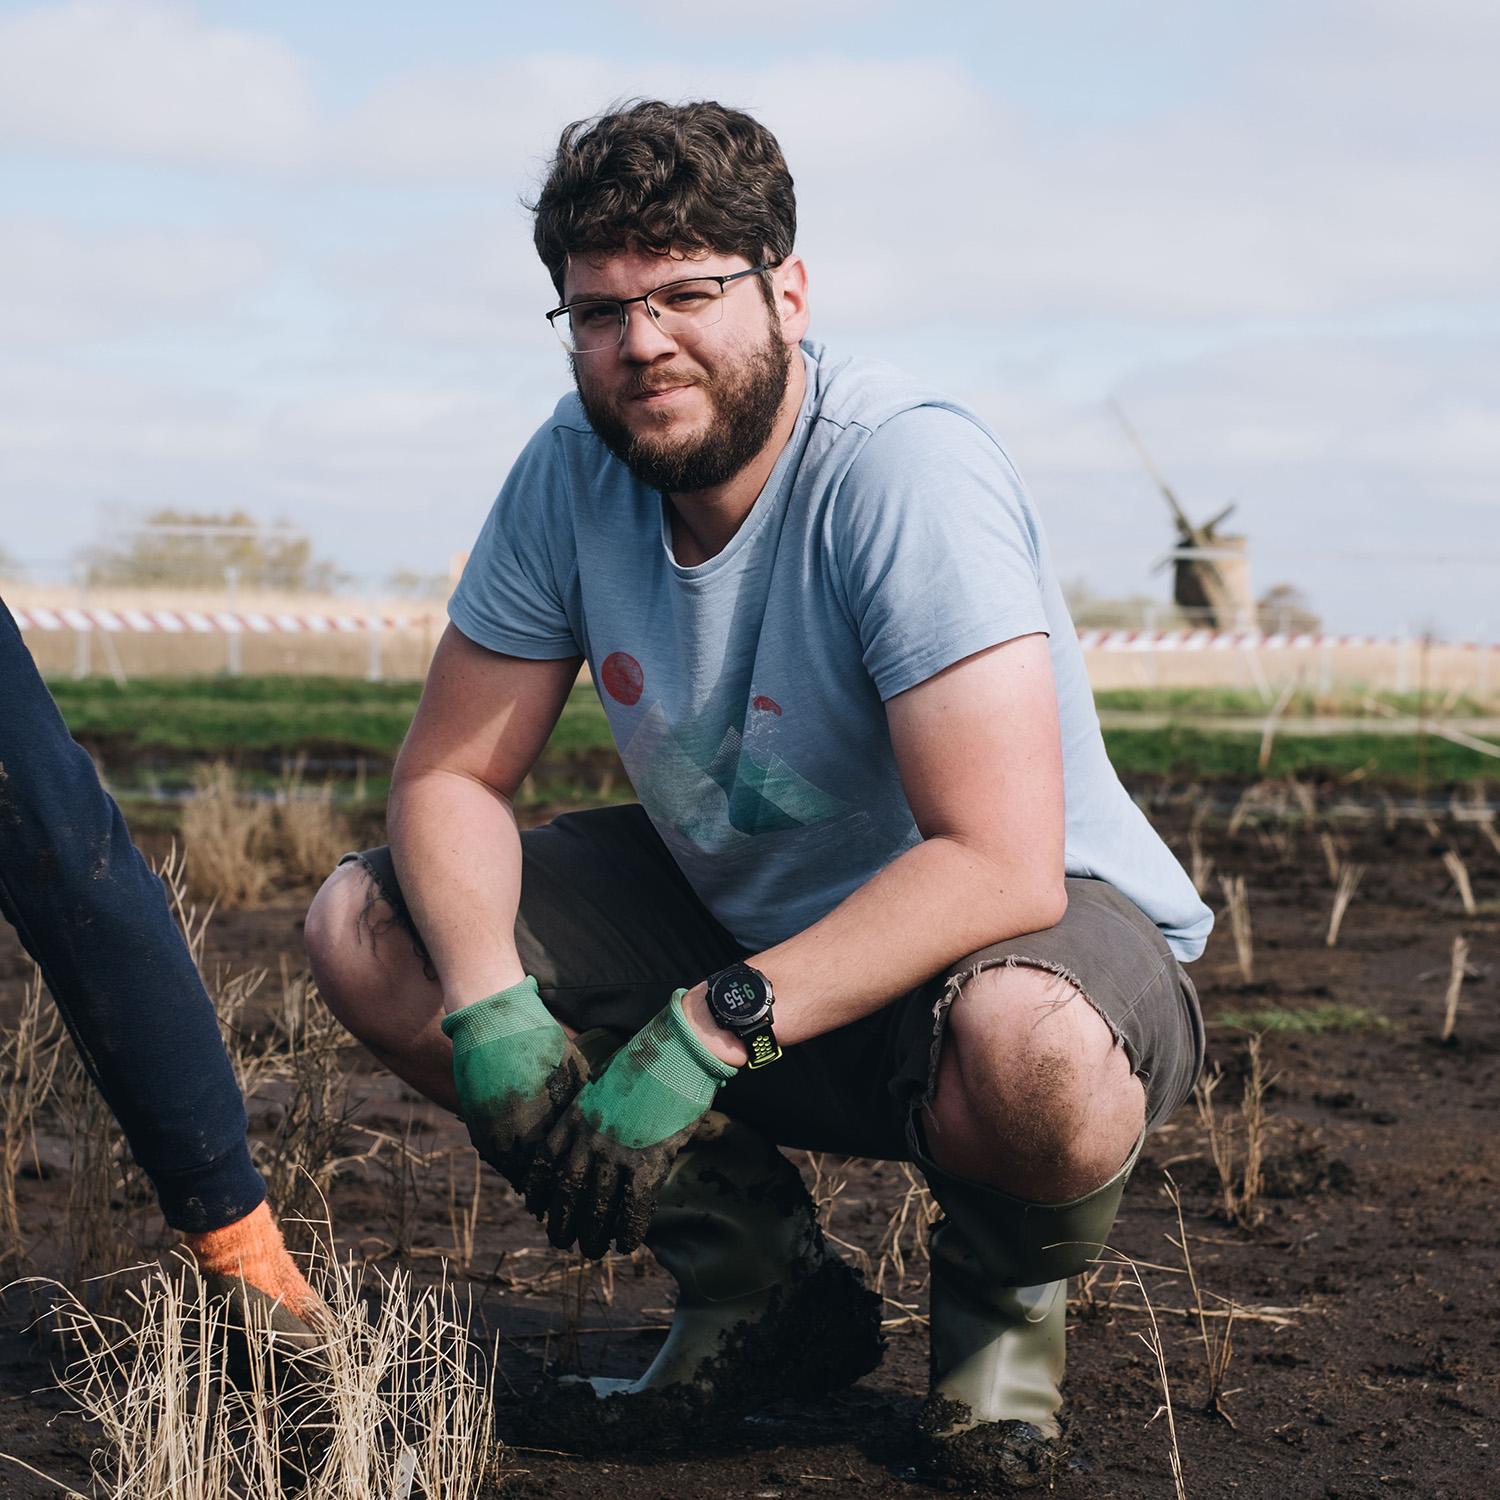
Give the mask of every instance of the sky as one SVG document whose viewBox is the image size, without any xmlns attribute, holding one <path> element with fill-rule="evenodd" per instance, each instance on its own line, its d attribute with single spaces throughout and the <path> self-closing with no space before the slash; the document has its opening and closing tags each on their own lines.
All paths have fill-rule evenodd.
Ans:
<svg viewBox="0 0 1500 1500">
<path fill-rule="evenodd" d="M 1168 594 L 1158 562 L 1174 540 L 1165 507 L 1110 411 L 1119 402 L 1196 518 L 1236 501 L 1256 586 L 1298 585 L 1331 629 L 1500 639 L 1500 10 L 1491 0 L 982 0 L 761 0 L 740 9 L 669 0 L 543 6 L 499 0 L 0 1 L 0 546 L 37 578 L 62 576 L 83 545 L 161 505 L 292 519 L 368 589 L 402 569 L 439 574 L 470 543 L 517 452 L 570 384 L 565 359 L 541 316 L 554 302 L 523 209 L 563 125 L 626 97 L 713 98 L 752 110 L 778 134 L 798 186 L 800 249 L 811 273 L 814 338 L 901 365 L 972 405 L 999 433 L 1038 499 L 1061 575 L 1105 595 Z"/>
</svg>

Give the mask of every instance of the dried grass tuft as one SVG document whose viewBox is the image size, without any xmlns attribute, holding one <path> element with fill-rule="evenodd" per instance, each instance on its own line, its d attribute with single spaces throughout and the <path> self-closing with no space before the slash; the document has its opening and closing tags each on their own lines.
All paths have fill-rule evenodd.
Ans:
<svg viewBox="0 0 1500 1500">
<path fill-rule="evenodd" d="M 1445 997 L 1444 1020 L 1439 1039 L 1446 1041 L 1451 1039 L 1455 1031 L 1459 1000 L 1463 982 L 1467 971 L 1469 944 L 1464 936 L 1455 936 L 1452 943 L 1450 976 Z"/>
<path fill-rule="evenodd" d="M 160 1500 L 168 1495 L 200 1500 L 280 1500 L 293 1491 L 306 1500 L 419 1495 L 431 1500 L 475 1500 L 494 1475 L 491 1369 L 469 1336 L 467 1314 L 446 1286 L 418 1293 L 402 1272 L 376 1277 L 321 1250 L 310 1274 L 332 1314 L 320 1349 L 294 1356 L 264 1324 L 250 1329 L 252 1389 L 239 1392 L 228 1383 L 221 1309 L 205 1303 L 197 1273 L 190 1265 L 175 1275 L 153 1266 L 124 1317 L 103 1317 L 61 1290 L 53 1314 L 82 1352 L 63 1373 L 59 1386 L 97 1426 L 101 1444 L 93 1457 L 97 1486 L 116 1500 Z"/>
<path fill-rule="evenodd" d="M 1211 1336 L 1208 1327 L 1208 1315 L 1192 1261 L 1179 1191 L 1170 1173 L 1166 1173 L 1166 1193 L 1175 1211 L 1178 1223 L 1179 1239 L 1172 1242 L 1182 1253 L 1205 1354 L 1207 1382 L 1204 1410 L 1220 1417 L 1233 1429 L 1236 1425 L 1224 1404 L 1226 1375 L 1233 1351 L 1232 1334 L 1237 1307 L 1230 1302 L 1222 1333 Z"/>
<path fill-rule="evenodd" d="M 317 788 L 304 783 L 305 754 L 283 773 L 274 804 L 275 847 L 282 866 L 282 878 L 288 883 L 306 886 L 321 883 L 349 848 L 351 837 L 348 820 L 334 808 L 332 779 Z"/>
<path fill-rule="evenodd" d="M 1238 1166 L 1234 1127 L 1228 1115 L 1219 1114 L 1214 1096 L 1225 1075 L 1218 1064 L 1194 1085 L 1194 1098 L 1219 1181 L 1222 1207 L 1226 1218 L 1249 1228 L 1261 1220 L 1262 1171 L 1268 1127 L 1266 1097 L 1275 1077 L 1266 1075 L 1262 1054 L 1262 1038 L 1257 1032 L 1247 1039 L 1247 1065 L 1241 1101 L 1241 1121 L 1245 1136 L 1244 1167 Z"/>
<path fill-rule="evenodd" d="M 277 889 L 304 889 L 323 881 L 352 840 L 348 819 L 334 806 L 332 781 L 317 787 L 307 785 L 303 776 L 305 756 L 286 769 L 269 800 L 242 789 L 232 768 L 222 760 L 194 770 L 194 792 L 183 807 L 182 832 L 186 866 L 192 873 L 191 894 L 226 908 L 257 906 Z"/>
<path fill-rule="evenodd" d="M 17 1176 L 28 1141 L 36 1158 L 35 1127 L 38 1115 L 51 1093 L 60 1057 L 57 1014 L 43 1003 L 44 989 L 39 968 L 33 967 L 33 974 L 26 984 L 16 1024 L 0 1035 L 0 1270 L 13 1275 L 26 1260 L 16 1189 Z"/>
<path fill-rule="evenodd" d="M 191 873 L 191 893 L 225 907 L 255 906 L 265 899 L 274 884 L 275 868 L 271 858 L 272 810 L 270 804 L 248 798 L 239 791 L 233 769 L 223 760 L 195 768 L 193 772 L 194 793 L 184 805 L 181 830 L 186 867 Z"/>
<path fill-rule="evenodd" d="M 1365 872 L 1365 866 L 1357 863 L 1346 863 L 1340 869 L 1329 926 L 1325 942 L 1330 949 L 1336 945 L 1344 916 Z"/>
<path fill-rule="evenodd" d="M 1242 981 L 1246 986 L 1254 982 L 1253 944 L 1248 897 L 1244 876 L 1221 876 L 1219 882 L 1226 901 L 1237 962 Z"/>
<path fill-rule="evenodd" d="M 1215 862 L 1213 857 L 1205 854 L 1198 829 L 1194 827 L 1189 836 L 1190 868 L 1189 874 L 1196 892 L 1201 896 L 1207 888 Z"/>
<path fill-rule="evenodd" d="M 1458 894 L 1466 916 L 1473 918 L 1477 913 L 1477 907 L 1467 866 L 1456 850 L 1451 847 L 1442 854 L 1443 862 Z"/>
</svg>

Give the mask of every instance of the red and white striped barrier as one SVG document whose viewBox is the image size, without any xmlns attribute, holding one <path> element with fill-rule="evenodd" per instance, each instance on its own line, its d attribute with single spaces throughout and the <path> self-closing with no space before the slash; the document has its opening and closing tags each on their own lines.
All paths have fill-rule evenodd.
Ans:
<svg viewBox="0 0 1500 1500">
<path fill-rule="evenodd" d="M 381 632 L 418 628 L 433 621 L 434 616 L 334 615 L 180 610 L 90 609 L 32 607 L 11 609 L 19 628 L 23 629 L 182 634 L 323 634 Z M 1418 638 L 1351 635 L 1173 630 L 1085 629 L 1077 632 L 1084 651 L 1129 652 L 1190 652 L 1246 650 L 1313 650 L 1327 648 L 1410 647 L 1420 645 Z M 1432 642 L 1449 649 L 1494 649 L 1477 642 Z"/>
<path fill-rule="evenodd" d="M 1411 647 L 1422 644 L 1418 638 L 1350 635 L 1243 632 L 1221 632 L 1204 629 L 1155 631 L 1115 629 L 1086 629 L 1078 632 L 1081 647 L 1086 651 L 1135 652 L 1180 652 L 1254 650 L 1320 650 L 1326 648 Z M 1433 645 L 1451 649 L 1493 649 L 1481 643 L 1433 641 Z"/>
<path fill-rule="evenodd" d="M 30 607 L 10 610 L 21 631 L 33 628 L 49 632 L 98 630 L 110 633 L 221 634 L 321 634 L 381 632 L 416 628 L 428 622 L 430 616 L 310 615 L 155 610 L 151 611 L 65 608 Z"/>
</svg>

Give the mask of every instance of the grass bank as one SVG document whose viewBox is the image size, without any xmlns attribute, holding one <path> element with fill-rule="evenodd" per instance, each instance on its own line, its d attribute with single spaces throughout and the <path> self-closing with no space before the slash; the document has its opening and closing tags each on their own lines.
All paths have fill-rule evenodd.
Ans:
<svg viewBox="0 0 1500 1500">
<path fill-rule="evenodd" d="M 1483 777 L 1500 777 L 1500 761 L 1435 736 L 1427 736 L 1425 751 L 1420 736 L 1379 734 L 1297 735 L 1294 728 L 1278 730 L 1265 773 L 1258 766 L 1261 738 L 1259 731 L 1208 732 L 1180 725 L 1149 729 L 1105 729 L 1104 738 L 1111 760 L 1121 776 L 1210 781 L 1253 781 L 1262 776 L 1297 776 L 1385 785 L 1415 785 L 1420 779 L 1433 788 Z"/>
<path fill-rule="evenodd" d="M 416 708 L 422 685 L 412 682 L 368 682 L 334 677 L 213 677 L 133 680 L 122 689 L 108 679 L 54 680 L 48 684 L 74 737 L 113 760 L 137 756 L 235 757 L 247 754 L 343 753 L 391 759 L 397 754 Z M 610 747 L 608 727 L 594 687 L 582 683 L 574 688 L 550 743 L 549 754 L 562 758 Z"/>
<path fill-rule="evenodd" d="M 341 677 L 216 677 L 133 680 L 122 689 L 107 679 L 57 680 L 50 684 L 73 734 L 111 766 L 122 769 L 134 761 L 270 758 L 285 756 L 394 758 L 410 723 L 421 688 L 412 682 L 362 682 Z M 1275 736 L 1268 773 L 1408 786 L 1423 778 L 1432 787 L 1500 774 L 1500 761 L 1435 736 L 1375 732 L 1380 713 L 1415 714 L 1417 698 L 1345 694 L 1335 699 L 1300 698 L 1289 704 Z M 1104 734 L 1111 758 L 1123 777 L 1255 781 L 1265 706 L 1254 692 L 1175 690 L 1121 690 L 1097 695 L 1100 711 L 1164 715 L 1166 722 L 1142 728 L 1109 727 Z M 613 748 L 605 715 L 594 686 L 580 683 L 571 694 L 543 759 L 550 765 L 612 761 Z M 1330 734 L 1297 733 L 1299 721 L 1317 713 L 1370 722 L 1372 730 Z M 1460 702 L 1442 706 L 1459 722 L 1486 707 Z M 1197 728 L 1189 721 L 1207 716 L 1240 720 L 1234 727 Z"/>
</svg>

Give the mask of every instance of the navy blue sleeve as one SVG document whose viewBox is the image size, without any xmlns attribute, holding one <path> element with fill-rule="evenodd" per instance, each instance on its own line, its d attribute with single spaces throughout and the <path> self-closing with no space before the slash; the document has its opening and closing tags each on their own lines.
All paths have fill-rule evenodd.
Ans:
<svg viewBox="0 0 1500 1500">
<path fill-rule="evenodd" d="M 135 1159 L 154 1183 L 167 1222 L 183 1232 L 202 1232 L 234 1223 L 265 1199 L 265 1187 L 248 1154 L 246 1112 L 208 995 L 171 915 L 164 887 L 132 843 L 119 809 L 101 786 L 91 758 L 72 738 L 8 611 L 0 601 L 0 910 L 38 966 L 90 1076 L 122 1127 Z"/>
</svg>

